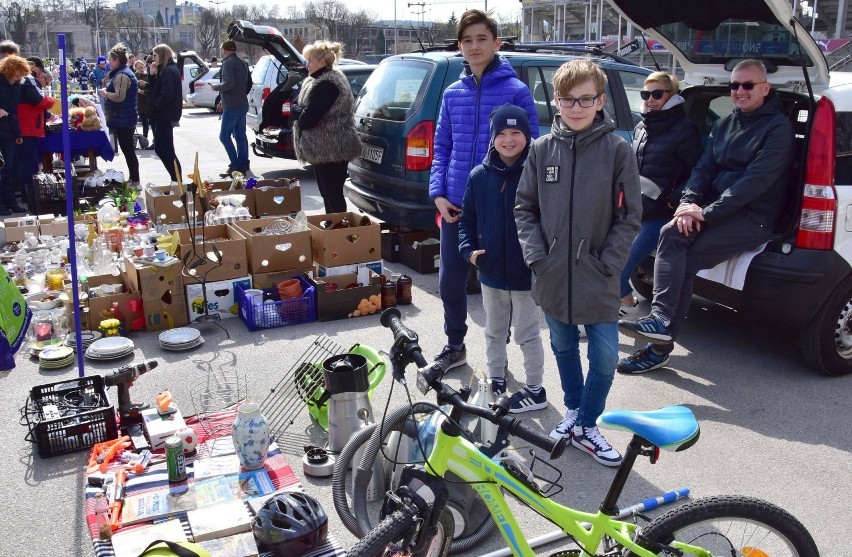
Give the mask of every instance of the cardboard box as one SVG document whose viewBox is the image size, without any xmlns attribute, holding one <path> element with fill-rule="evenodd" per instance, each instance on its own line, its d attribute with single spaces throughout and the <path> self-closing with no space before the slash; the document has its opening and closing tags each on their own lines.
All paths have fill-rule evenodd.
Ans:
<svg viewBox="0 0 852 557">
<path fill-rule="evenodd" d="M 165 440 L 179 430 L 186 427 L 185 421 L 181 414 L 179 409 L 175 412 L 164 417 L 159 414 L 157 408 L 150 408 L 142 411 L 141 413 L 146 431 L 153 450 L 157 450 L 164 449 Z"/>
<path fill-rule="evenodd" d="M 402 239 L 402 233 L 393 231 L 393 230 L 382 228 L 381 233 L 381 256 L 383 260 L 393 263 L 400 261 L 400 250 Z"/>
<path fill-rule="evenodd" d="M 151 219 L 158 224 L 178 224 L 186 222 L 185 211 L 182 198 L 177 194 L 177 186 L 148 186 L 145 193 L 146 209 Z M 194 196 L 196 211 L 200 220 L 202 212 L 197 196 Z"/>
<path fill-rule="evenodd" d="M 35 217 L 29 217 L 33 223 L 32 225 L 24 225 L 22 219 L 25 217 L 17 217 L 4 220 L 5 234 L 5 240 L 7 243 L 20 242 L 24 240 L 26 233 L 31 233 L 37 236 L 39 235 L 39 229 Z"/>
<path fill-rule="evenodd" d="M 125 327 L 127 331 L 135 331 L 146 330 L 146 324 L 141 293 L 131 291 L 126 285 L 127 280 L 126 273 L 122 272 L 118 278 L 112 275 L 97 275 L 88 277 L 87 282 L 89 290 L 88 297 L 89 313 L 91 322 L 90 327 L 96 330 L 101 320 L 106 318 L 102 313 L 112 309 L 112 303 L 118 303 L 118 308 L 124 318 Z M 98 293 L 98 287 L 102 285 L 114 285 L 121 284 L 121 288 L 113 294 Z"/>
<path fill-rule="evenodd" d="M 246 239 L 227 233 L 231 229 L 226 225 L 214 225 L 205 228 L 204 249 L 203 253 L 208 262 L 196 267 L 194 276 L 200 277 L 205 276 L 208 281 L 214 281 L 241 278 L 248 273 L 248 265 L 246 255 Z M 178 230 L 180 241 L 180 259 L 183 260 L 184 255 L 193 249 L 189 229 L 183 228 Z M 211 248 L 214 243 L 222 255 L 222 264 L 215 267 L 215 255 Z M 201 228 L 197 228 L 197 250 L 202 251 L 202 244 L 200 236 Z M 192 264 L 191 260 L 188 265 Z"/>
<path fill-rule="evenodd" d="M 373 223 L 367 216 L 349 212 L 307 216 L 311 235 L 314 262 L 325 267 L 332 267 L 349 264 L 375 261 L 381 256 L 380 227 L 377 223 Z M 349 227 L 335 229 L 344 219 L 348 221 Z"/>
<path fill-rule="evenodd" d="M 238 283 L 245 288 L 252 288 L 252 281 L 250 275 L 239 279 L 209 282 L 204 286 L 207 296 L 208 315 L 218 314 L 221 319 L 235 317 L 239 314 L 235 290 Z M 204 314 L 204 299 L 201 283 L 190 284 L 185 286 L 188 320 L 192 322 Z"/>
<path fill-rule="evenodd" d="M 382 260 L 377 261 L 347 265 L 343 265 L 335 267 L 324 267 L 320 265 L 316 265 L 316 275 L 318 278 L 327 277 L 338 276 L 346 274 L 352 274 L 357 273 L 359 269 L 365 267 L 370 269 L 378 275 L 382 275 Z"/>
<path fill-rule="evenodd" d="M 312 276 L 315 267 L 311 266 L 310 267 L 300 268 L 274 272 L 260 273 L 251 273 L 254 288 L 263 289 L 277 287 L 277 284 L 301 274 Z"/>
<path fill-rule="evenodd" d="M 381 278 L 370 270 L 369 276 L 364 286 L 348 288 L 346 286 L 357 282 L 358 278 L 357 274 L 341 275 L 337 277 L 327 277 L 323 279 L 318 278 L 309 280 L 316 288 L 318 321 L 325 321 L 347 318 L 358 307 L 359 302 L 375 294 L 380 295 L 381 285 Z M 331 284 L 337 287 L 331 290 Z"/>
<path fill-rule="evenodd" d="M 51 222 L 44 222 L 39 219 L 39 227 L 40 235 L 45 236 L 47 235 L 56 237 L 57 236 L 69 236 L 68 227 L 68 220 L 63 220 L 58 222 L 52 219 Z"/>
<path fill-rule="evenodd" d="M 125 258 L 125 268 L 127 272 L 127 284 L 133 292 L 138 292 L 141 296 L 147 331 L 159 331 L 187 324 L 187 313 L 183 287 L 182 263 L 178 262 L 166 267 L 133 263 L 131 259 Z"/>
<path fill-rule="evenodd" d="M 289 180 L 260 180 L 253 189 L 255 209 L 253 213 L 260 217 L 267 215 L 291 215 L 301 210 L 301 189 L 299 185 L 289 186 Z"/>
<path fill-rule="evenodd" d="M 261 235 L 264 229 L 283 217 L 273 217 L 244 221 L 237 221 L 229 224 L 229 234 L 233 234 L 237 237 L 245 239 L 248 264 L 250 273 L 272 272 L 308 266 L 312 263 L 311 232 L 307 230 L 280 235 Z"/>
<path fill-rule="evenodd" d="M 400 255 L 400 261 L 405 265 L 417 272 L 423 274 L 438 272 L 440 265 L 440 245 L 438 242 L 426 244 L 422 241 L 436 238 L 434 233 L 423 231 L 403 233 Z"/>
</svg>

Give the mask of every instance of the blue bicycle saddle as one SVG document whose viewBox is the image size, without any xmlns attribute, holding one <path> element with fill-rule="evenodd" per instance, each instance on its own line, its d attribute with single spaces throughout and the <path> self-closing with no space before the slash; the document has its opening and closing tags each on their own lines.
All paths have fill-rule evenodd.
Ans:
<svg viewBox="0 0 852 557">
<path fill-rule="evenodd" d="M 613 429 L 627 430 L 641 437 L 659 448 L 669 451 L 681 451 L 691 446 L 697 441 L 700 431 L 699 425 L 691 410 L 684 406 L 668 406 L 657 410 L 649 411 L 613 410 L 604 412 L 597 420 L 598 426 Z"/>
</svg>

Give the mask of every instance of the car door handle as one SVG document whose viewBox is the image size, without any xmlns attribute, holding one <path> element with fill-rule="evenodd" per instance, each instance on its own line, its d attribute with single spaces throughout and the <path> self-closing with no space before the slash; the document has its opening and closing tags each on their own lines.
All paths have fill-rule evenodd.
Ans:
<svg viewBox="0 0 852 557">
<path fill-rule="evenodd" d="M 362 118 L 359 122 L 362 128 L 366 128 L 369 129 L 373 124 L 374 123 L 370 120 Z"/>
</svg>

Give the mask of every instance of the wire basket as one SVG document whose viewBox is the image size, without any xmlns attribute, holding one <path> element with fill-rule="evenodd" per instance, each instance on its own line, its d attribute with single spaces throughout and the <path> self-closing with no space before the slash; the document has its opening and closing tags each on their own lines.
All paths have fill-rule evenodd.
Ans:
<svg viewBox="0 0 852 557">
<path fill-rule="evenodd" d="M 196 416 L 200 424 L 209 437 L 214 438 L 225 436 L 230 436 L 233 422 L 233 417 L 228 420 L 217 419 L 222 411 L 232 407 L 247 399 L 247 378 L 245 374 L 241 374 L 234 370 L 226 370 L 209 373 L 203 378 L 197 381 L 191 386 L 192 400 Z"/>
</svg>

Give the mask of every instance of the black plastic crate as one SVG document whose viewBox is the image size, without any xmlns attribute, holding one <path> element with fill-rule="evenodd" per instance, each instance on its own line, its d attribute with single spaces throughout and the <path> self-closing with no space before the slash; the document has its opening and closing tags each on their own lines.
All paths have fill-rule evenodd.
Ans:
<svg viewBox="0 0 852 557">
<path fill-rule="evenodd" d="M 33 387 L 28 400 L 22 412 L 29 430 L 28 439 L 36 444 L 39 455 L 44 458 L 87 449 L 95 444 L 117 438 L 118 432 L 114 407 L 110 403 L 107 395 L 103 376 L 93 375 L 86 377 Z M 59 413 L 58 417 L 48 417 L 52 409 L 48 405 L 54 405 Z"/>
<path fill-rule="evenodd" d="M 33 175 L 32 192 L 31 191 L 35 214 L 46 214 L 67 215 L 66 192 L 66 184 L 64 173 L 56 172 L 53 176 L 55 182 L 38 178 L 44 175 Z M 79 184 L 75 178 L 72 182 L 73 201 L 72 206 L 75 211 L 79 206 Z"/>
</svg>

